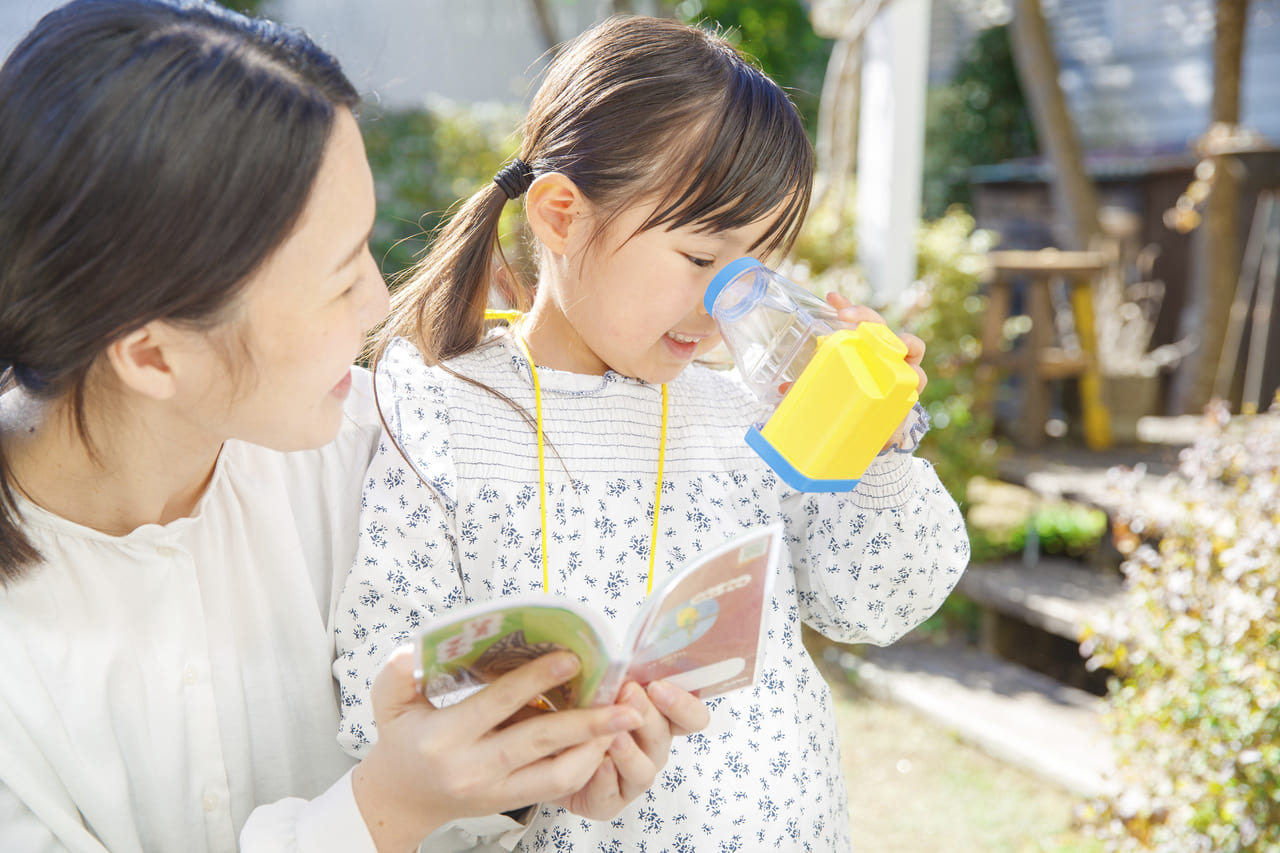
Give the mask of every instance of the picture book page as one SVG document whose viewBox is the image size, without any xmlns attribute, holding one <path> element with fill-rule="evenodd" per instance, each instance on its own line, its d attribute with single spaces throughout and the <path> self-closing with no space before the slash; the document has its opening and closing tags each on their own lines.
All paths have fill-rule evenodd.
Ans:
<svg viewBox="0 0 1280 853">
<path fill-rule="evenodd" d="M 576 653 L 582 662 L 580 672 L 572 680 L 543 695 L 539 704 L 546 710 L 560 710 L 590 703 L 603 681 L 617 682 L 608 676 L 619 668 L 610 658 L 610 642 L 588 618 L 554 599 L 521 597 L 481 603 L 449 614 L 447 622 L 432 624 L 415 638 L 419 664 L 418 679 L 426 696 L 440 708 L 455 703 L 504 674 L 544 654 L 563 649 Z"/>
<path fill-rule="evenodd" d="M 643 684 L 662 678 L 705 699 L 754 683 L 766 629 L 766 606 L 770 598 L 782 539 L 781 524 L 750 531 L 705 554 L 656 590 L 632 635 L 630 664 L 625 677 Z"/>
</svg>

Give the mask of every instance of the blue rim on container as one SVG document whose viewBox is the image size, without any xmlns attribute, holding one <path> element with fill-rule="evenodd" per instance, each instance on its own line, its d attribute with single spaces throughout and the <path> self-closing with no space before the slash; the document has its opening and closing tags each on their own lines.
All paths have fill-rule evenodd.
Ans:
<svg viewBox="0 0 1280 853">
<path fill-rule="evenodd" d="M 741 257 L 724 266 L 712 279 L 704 295 L 704 306 L 708 314 L 714 315 L 714 309 L 715 303 L 721 292 L 740 274 L 752 268 L 768 269 L 755 258 L 747 257 Z M 728 320 L 736 320 L 752 307 L 755 300 L 744 300 L 746 305 L 730 313 L 726 312 L 723 316 Z M 752 293 L 757 299 L 761 293 Z M 763 286 L 759 284 L 758 289 L 763 292 Z"/>
<path fill-rule="evenodd" d="M 753 426 L 748 431 L 745 437 L 747 444 L 790 486 L 800 492 L 849 492 L 859 484 L 861 478 L 851 479 L 822 479 L 809 477 L 802 473 L 783 457 L 778 451 L 762 434 L 757 427 Z"/>
</svg>

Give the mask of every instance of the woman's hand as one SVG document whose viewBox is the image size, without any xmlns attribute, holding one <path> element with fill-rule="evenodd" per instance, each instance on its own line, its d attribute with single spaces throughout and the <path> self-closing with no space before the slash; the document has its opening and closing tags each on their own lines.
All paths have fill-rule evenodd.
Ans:
<svg viewBox="0 0 1280 853">
<path fill-rule="evenodd" d="M 833 292 L 827 294 L 826 301 L 838 311 L 838 320 L 850 324 L 856 324 L 862 322 L 874 322 L 886 325 L 884 318 L 875 311 L 865 306 L 855 305 L 842 295 Z M 921 366 L 925 351 L 925 345 L 922 339 L 909 333 L 898 333 L 897 337 L 907 346 L 906 362 L 918 373 L 918 383 L 917 392 L 923 392 L 928 380 L 926 374 Z"/>
<path fill-rule="evenodd" d="M 567 796 L 588 784 L 606 759 L 604 754 L 619 735 L 651 724 L 634 706 L 620 705 L 543 714 L 508 725 L 503 724 L 536 697 L 571 678 L 579 669 L 578 659 L 570 653 L 547 654 L 507 674 L 460 703 L 437 710 L 416 687 L 412 652 L 407 646 L 393 653 L 375 680 L 371 695 L 379 738 L 353 773 L 352 782 L 356 802 L 380 853 L 416 850 L 421 840 L 444 823 L 457 818 L 493 814 Z"/>
<path fill-rule="evenodd" d="M 603 761 L 585 787 L 555 803 L 575 814 L 595 820 L 606 820 L 616 816 L 623 807 L 650 787 L 669 757 L 672 737 L 686 735 L 704 728 L 711 717 L 704 703 L 692 694 L 661 681 L 656 681 L 643 688 L 633 682 L 627 683 L 619 693 L 619 703 L 637 710 L 643 721 L 637 729 L 615 736 Z"/>
</svg>

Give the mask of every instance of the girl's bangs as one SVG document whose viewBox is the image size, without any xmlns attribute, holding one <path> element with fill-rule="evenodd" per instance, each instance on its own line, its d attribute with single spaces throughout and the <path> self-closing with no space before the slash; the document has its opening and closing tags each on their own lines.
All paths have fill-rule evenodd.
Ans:
<svg viewBox="0 0 1280 853">
<path fill-rule="evenodd" d="M 806 216 L 811 194 L 814 163 L 813 152 L 796 110 L 785 96 L 753 68 L 738 72 L 738 85 L 724 97 L 719 111 L 699 122 L 673 154 L 667 174 L 690 176 L 664 195 L 643 229 L 660 226 L 674 228 L 692 225 L 713 232 L 752 224 L 776 211 L 776 219 L 752 250 L 763 247 L 763 255 L 791 247 Z"/>
</svg>

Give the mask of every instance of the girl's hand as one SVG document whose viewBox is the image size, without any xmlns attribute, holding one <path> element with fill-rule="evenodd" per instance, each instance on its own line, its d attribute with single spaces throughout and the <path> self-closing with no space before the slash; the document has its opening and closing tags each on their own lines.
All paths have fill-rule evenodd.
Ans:
<svg viewBox="0 0 1280 853">
<path fill-rule="evenodd" d="M 615 737 L 647 723 L 639 711 L 626 705 L 543 714 L 509 725 L 502 725 L 537 696 L 573 677 L 581 664 L 570 653 L 547 654 L 499 678 L 483 690 L 448 708 L 436 709 L 415 686 L 412 651 L 405 646 L 391 656 L 373 684 L 372 701 L 379 738 L 352 775 L 355 800 L 380 853 L 416 850 L 421 840 L 443 824 L 456 818 L 494 814 L 565 796 L 582 788 L 595 775 Z"/>
<path fill-rule="evenodd" d="M 855 305 L 841 295 L 833 292 L 826 295 L 827 302 L 837 310 L 839 319 L 843 322 L 853 324 L 864 322 L 874 322 L 887 325 L 881 315 L 866 306 Z M 924 341 L 912 334 L 900 333 L 898 337 L 907 347 L 906 362 L 919 374 L 917 392 L 922 392 L 927 384 L 927 376 L 921 365 L 925 351 Z"/>
<path fill-rule="evenodd" d="M 840 294 L 832 292 L 827 294 L 827 302 L 837 310 L 838 319 L 846 323 L 874 322 L 887 325 L 881 315 L 866 306 L 855 305 Z M 921 365 L 925 351 L 924 341 L 913 334 L 902 333 L 897 335 L 907 348 L 906 361 L 918 375 L 917 393 L 922 392 L 927 384 L 927 376 Z M 907 429 L 911 419 L 910 413 L 898 427 L 885 445 L 882 451 L 894 447 L 902 447 L 907 440 Z"/>
<path fill-rule="evenodd" d="M 658 681 L 650 684 L 647 690 L 632 682 L 624 685 L 618 701 L 636 710 L 644 722 L 630 733 L 621 733 L 614 738 L 604 759 L 585 787 L 555 803 L 578 815 L 596 820 L 607 820 L 617 815 L 623 807 L 650 787 L 669 756 L 673 736 L 691 734 L 705 727 L 711 717 L 704 703 L 689 693 L 664 682 Z"/>
</svg>

